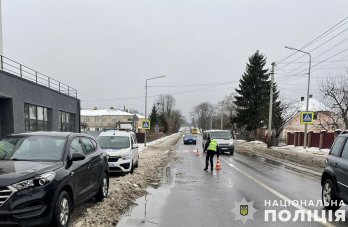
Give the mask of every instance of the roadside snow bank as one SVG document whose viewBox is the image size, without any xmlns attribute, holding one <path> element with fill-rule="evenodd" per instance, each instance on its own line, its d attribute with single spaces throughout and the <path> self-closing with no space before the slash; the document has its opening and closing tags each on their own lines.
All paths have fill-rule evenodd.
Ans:
<svg viewBox="0 0 348 227">
<path fill-rule="evenodd" d="M 322 171 L 325 165 L 325 160 L 328 153 L 328 149 L 322 150 L 317 149 L 319 148 L 311 148 L 303 149 L 303 147 L 288 146 L 282 147 L 273 147 L 269 150 L 264 142 L 257 142 L 235 141 L 236 152 L 243 153 L 252 153 L 256 155 L 266 157 L 264 158 L 274 159 L 281 162 L 286 162 L 286 161 L 294 163 L 318 171 Z"/>
</svg>

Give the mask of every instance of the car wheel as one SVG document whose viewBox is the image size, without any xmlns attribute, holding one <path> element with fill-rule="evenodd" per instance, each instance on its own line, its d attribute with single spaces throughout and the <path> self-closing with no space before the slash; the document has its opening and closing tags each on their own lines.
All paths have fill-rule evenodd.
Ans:
<svg viewBox="0 0 348 227">
<path fill-rule="evenodd" d="M 139 157 L 138 155 L 137 161 L 135 165 L 135 168 L 138 168 L 139 161 Z"/>
<path fill-rule="evenodd" d="M 134 165 L 132 160 L 130 172 L 128 173 L 133 174 L 134 172 Z"/>
<path fill-rule="evenodd" d="M 69 195 L 66 191 L 62 191 L 59 195 L 56 202 L 54 209 L 52 224 L 53 226 L 60 227 L 67 227 L 69 223 L 70 219 L 71 205 L 71 200 Z"/>
<path fill-rule="evenodd" d="M 103 199 L 107 197 L 108 193 L 109 186 L 109 182 L 108 175 L 105 173 L 103 173 L 103 178 L 97 194 L 96 193 L 95 199 L 97 202 L 101 202 Z"/>
<path fill-rule="evenodd" d="M 324 182 L 322 189 L 322 202 L 325 209 L 329 209 L 334 210 L 341 208 L 340 207 L 339 203 L 342 202 L 336 198 L 335 194 L 335 190 L 334 185 L 331 179 L 326 179 Z M 337 205 L 333 205 L 333 203 L 337 203 Z"/>
</svg>

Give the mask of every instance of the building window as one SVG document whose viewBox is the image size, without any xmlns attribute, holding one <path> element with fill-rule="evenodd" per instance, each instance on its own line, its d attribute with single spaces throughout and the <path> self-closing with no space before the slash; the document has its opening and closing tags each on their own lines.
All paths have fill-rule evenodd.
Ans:
<svg viewBox="0 0 348 227">
<path fill-rule="evenodd" d="M 62 111 L 59 111 L 59 129 L 60 131 L 69 132 L 74 132 L 75 130 L 75 116 L 74 114 Z"/>
<path fill-rule="evenodd" d="M 105 122 L 105 118 L 102 118 L 102 122 Z"/>
<path fill-rule="evenodd" d="M 93 120 L 96 122 L 98 122 L 98 119 L 96 118 Z"/>
<path fill-rule="evenodd" d="M 50 109 L 40 106 L 38 106 L 26 103 L 24 104 L 25 120 L 25 131 L 49 131 L 50 129 L 50 124 L 51 124 L 49 116 L 50 116 Z"/>
</svg>

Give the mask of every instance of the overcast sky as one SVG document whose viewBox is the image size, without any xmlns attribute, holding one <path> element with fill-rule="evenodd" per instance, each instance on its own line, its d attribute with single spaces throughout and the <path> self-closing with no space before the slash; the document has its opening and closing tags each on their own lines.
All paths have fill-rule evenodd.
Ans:
<svg viewBox="0 0 348 227">
<path fill-rule="evenodd" d="M 267 57 L 267 67 L 271 68 L 271 62 L 280 60 L 293 52 L 283 47 L 287 45 L 300 48 L 348 16 L 348 0 L 225 0 L 58 0 L 2 0 L 3 35 L 4 55 L 48 75 L 77 89 L 83 108 L 103 108 L 112 106 L 120 108 L 136 109 L 144 113 L 145 78 L 163 75 L 167 77 L 148 82 L 152 87 L 148 89 L 148 111 L 158 94 L 172 94 L 176 99 L 176 106 L 188 119 L 193 106 L 205 101 L 216 103 L 235 89 L 238 83 L 231 83 L 239 80 L 244 72 L 248 58 L 258 49 Z M 318 80 L 322 77 L 343 72 L 344 67 L 348 65 L 348 41 L 347 23 L 331 34 L 327 39 L 342 31 L 341 34 L 313 52 L 313 65 L 340 52 L 339 54 L 313 69 L 311 91 L 314 96 L 319 98 L 318 89 Z M 291 76 L 287 74 L 303 74 L 308 66 L 308 56 L 296 61 L 305 63 L 279 64 L 276 77 L 283 98 L 297 100 L 306 95 L 307 81 L 305 76 Z M 214 84 L 227 82 L 222 86 L 190 86 L 197 84 Z M 325 41 L 324 39 L 305 50 L 308 51 Z M 170 87 L 175 85 L 186 86 Z"/>
</svg>

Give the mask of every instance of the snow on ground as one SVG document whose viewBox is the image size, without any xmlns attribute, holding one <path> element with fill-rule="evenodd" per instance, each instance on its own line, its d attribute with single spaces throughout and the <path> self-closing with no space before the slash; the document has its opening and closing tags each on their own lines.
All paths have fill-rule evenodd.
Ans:
<svg viewBox="0 0 348 227">
<path fill-rule="evenodd" d="M 175 137 L 179 134 L 181 133 L 176 133 L 174 134 L 160 138 L 156 140 L 149 142 L 147 142 L 147 147 L 145 148 L 144 143 L 139 143 L 139 151 L 141 152 L 145 149 L 147 149 L 148 146 L 152 146 L 157 144 L 160 143 L 161 143 L 167 140 Z"/>
<path fill-rule="evenodd" d="M 289 150 L 287 151 L 306 153 L 306 152 L 320 154 L 328 154 L 330 150 L 331 149 L 320 149 L 316 147 L 307 147 L 305 150 L 302 146 L 286 145 L 288 146 L 278 147 L 274 147 L 271 149 Z"/>
</svg>

